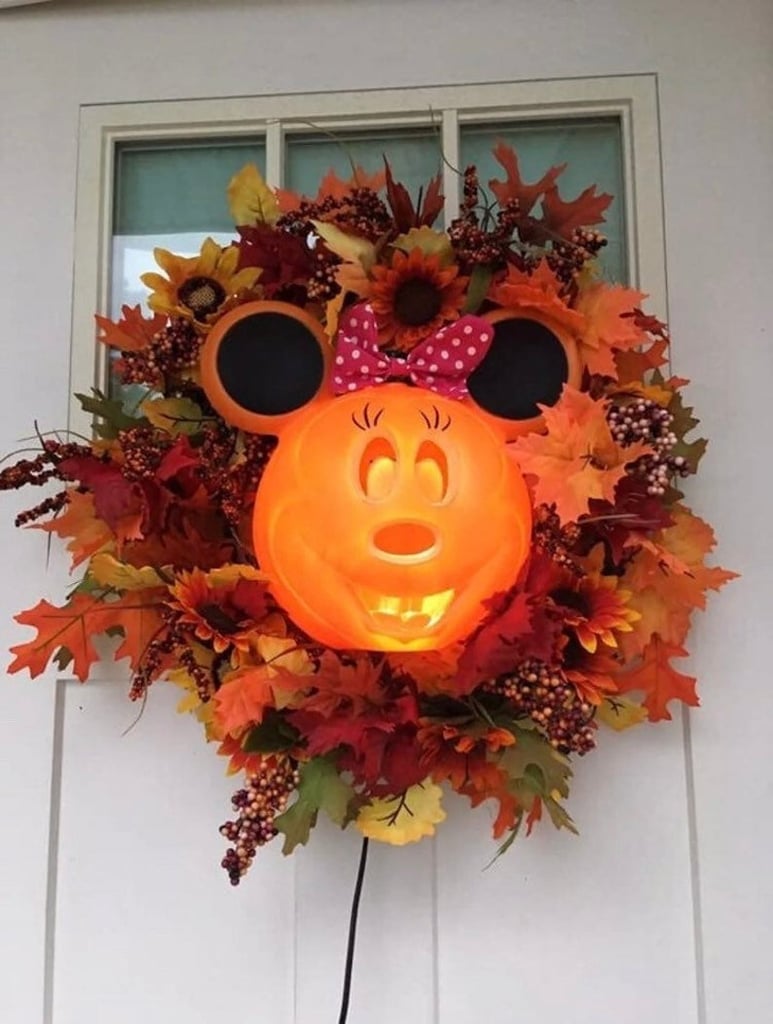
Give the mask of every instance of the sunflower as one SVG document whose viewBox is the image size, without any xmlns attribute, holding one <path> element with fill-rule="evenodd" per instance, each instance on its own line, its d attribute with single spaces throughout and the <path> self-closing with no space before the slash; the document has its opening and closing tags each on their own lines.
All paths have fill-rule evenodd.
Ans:
<svg viewBox="0 0 773 1024">
<path fill-rule="evenodd" d="M 550 594 L 553 602 L 559 606 L 565 623 L 573 632 L 581 646 L 590 654 L 595 654 L 599 642 L 611 648 L 618 648 L 617 632 L 632 632 L 634 622 L 641 617 L 639 612 L 628 606 L 632 592 L 620 588 L 618 576 L 602 574 L 599 566 L 591 564 L 598 561 L 597 552 L 592 552 L 586 567 L 587 573 L 570 587 L 561 587 Z"/>
<path fill-rule="evenodd" d="M 222 247 L 208 237 L 203 244 L 199 255 L 192 257 L 177 256 L 167 250 L 156 248 L 153 255 L 166 276 L 154 272 L 143 274 L 140 279 L 152 292 L 148 299 L 148 306 L 154 311 L 189 320 L 200 330 L 207 330 L 213 321 L 229 308 L 240 295 L 253 287 L 260 273 L 259 268 L 251 267 L 236 271 L 240 253 L 237 246 Z"/>
<path fill-rule="evenodd" d="M 198 569 L 180 572 L 176 584 L 169 589 L 172 596 L 171 607 L 180 613 L 180 623 L 192 627 L 196 639 L 210 644 L 217 653 L 224 653 L 230 646 L 246 652 L 258 624 L 265 621 L 269 612 L 266 587 L 262 580 L 235 575 L 224 582 L 217 578 L 216 573 L 206 573 Z"/>
<path fill-rule="evenodd" d="M 465 297 L 467 279 L 459 276 L 458 266 L 444 266 L 439 255 L 427 255 L 417 246 L 408 255 L 395 249 L 390 266 L 375 265 L 372 269 L 373 281 L 370 299 L 380 325 L 380 341 L 388 347 L 408 351 L 424 338 L 441 328 L 446 323 L 459 317 Z"/>
</svg>

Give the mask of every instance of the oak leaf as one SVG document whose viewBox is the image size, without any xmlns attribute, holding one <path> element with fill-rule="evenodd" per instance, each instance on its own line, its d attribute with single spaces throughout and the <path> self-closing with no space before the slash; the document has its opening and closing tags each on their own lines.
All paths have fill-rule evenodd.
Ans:
<svg viewBox="0 0 773 1024">
<path fill-rule="evenodd" d="M 404 793 L 398 796 L 372 800 L 359 811 L 355 824 L 364 837 L 393 845 L 401 846 L 435 834 L 435 826 L 447 818 L 442 806 L 442 789 L 428 780 L 421 783 L 412 786 Z"/>
<path fill-rule="evenodd" d="M 597 193 L 595 184 L 590 186 L 574 199 L 566 202 L 561 199 L 557 186 L 554 185 L 546 190 L 542 204 L 542 223 L 550 235 L 558 235 L 564 238 L 570 238 L 575 229 L 590 226 L 604 222 L 604 213 L 615 197 L 605 193 Z"/>
<path fill-rule="evenodd" d="M 99 552 L 92 557 L 89 567 L 89 577 L 101 586 L 123 591 L 146 589 L 165 585 L 155 568 L 151 566 L 137 567 L 124 563 L 108 552 Z"/>
<path fill-rule="evenodd" d="M 333 822 L 342 826 L 346 823 L 350 806 L 356 796 L 352 787 L 340 777 L 334 759 L 327 757 L 315 757 L 300 767 L 300 779 L 295 802 L 281 815 L 275 819 L 275 826 L 285 837 L 282 853 L 289 854 L 299 845 L 305 845 L 309 838 L 310 831 L 316 824 L 319 811 L 324 811 Z"/>
<path fill-rule="evenodd" d="M 672 718 L 667 706 L 670 701 L 676 699 L 690 706 L 699 706 L 699 700 L 695 691 L 696 679 L 679 672 L 670 665 L 671 659 L 687 657 L 689 653 L 679 645 L 669 644 L 656 635 L 644 649 L 640 665 L 635 669 L 619 675 L 616 680 L 621 692 L 638 691 L 644 693 L 643 705 L 647 710 L 650 721 L 655 722 Z"/>
<path fill-rule="evenodd" d="M 149 643 L 162 624 L 159 612 L 162 591 L 155 589 L 127 594 L 116 600 L 104 600 L 88 594 L 77 593 L 61 608 L 42 600 L 33 608 L 23 612 L 15 617 L 21 624 L 33 626 L 37 631 L 36 639 L 16 646 L 10 650 L 16 656 L 7 671 L 14 672 L 27 668 L 33 678 L 41 673 L 60 648 L 67 648 L 72 656 L 74 674 L 83 682 L 88 676 L 91 666 L 99 659 L 91 639 L 95 636 L 117 628 L 125 635 L 114 656 L 116 660 L 129 656 L 132 667 L 136 669 Z"/>
<path fill-rule="evenodd" d="M 501 207 L 509 201 L 514 200 L 518 201 L 520 213 L 525 216 L 529 215 L 539 199 L 550 189 L 555 187 L 556 180 L 566 168 L 566 164 L 551 167 L 540 180 L 532 184 L 525 183 L 521 176 L 518 158 L 513 148 L 500 139 L 493 148 L 493 155 L 503 168 L 506 174 L 506 181 L 489 180 L 489 185 Z"/>
<path fill-rule="evenodd" d="M 61 539 L 70 538 L 66 548 L 72 555 L 71 569 L 76 567 L 95 553 L 111 546 L 114 541 L 113 533 L 105 521 L 96 515 L 93 494 L 71 489 L 68 493 L 68 499 L 61 514 L 45 523 L 30 524 L 33 528 L 56 534 Z"/>
</svg>

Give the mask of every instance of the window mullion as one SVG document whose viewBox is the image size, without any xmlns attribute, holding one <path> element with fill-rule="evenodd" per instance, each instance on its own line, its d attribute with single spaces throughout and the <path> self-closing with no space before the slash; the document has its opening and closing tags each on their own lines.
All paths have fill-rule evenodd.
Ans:
<svg viewBox="0 0 773 1024">
<path fill-rule="evenodd" d="M 446 226 L 450 224 L 458 214 L 460 197 L 459 193 L 460 181 L 460 170 L 459 166 L 460 150 L 458 109 L 454 108 L 443 109 L 442 116 L 442 128 L 441 139 L 443 158 L 443 188 L 445 199 L 444 213 Z"/>
<path fill-rule="evenodd" d="M 285 161 L 284 144 L 284 128 L 282 122 L 277 119 L 268 122 L 266 126 L 266 180 L 269 186 L 276 188 L 283 187 L 284 181 L 284 165 Z"/>
</svg>

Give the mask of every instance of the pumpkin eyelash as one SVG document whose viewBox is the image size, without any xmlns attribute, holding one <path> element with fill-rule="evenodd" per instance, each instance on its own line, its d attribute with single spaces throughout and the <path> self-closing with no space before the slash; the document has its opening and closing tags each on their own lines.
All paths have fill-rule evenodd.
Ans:
<svg viewBox="0 0 773 1024">
<path fill-rule="evenodd" d="M 351 418 L 355 426 L 362 431 L 366 431 L 377 427 L 384 412 L 384 408 L 379 409 L 371 419 L 369 411 L 370 402 L 367 402 L 361 412 L 362 423 L 357 417 L 356 411 L 351 414 Z"/>
<path fill-rule="evenodd" d="M 436 430 L 445 431 L 450 427 L 452 420 L 449 414 L 445 422 L 441 427 L 441 414 L 437 407 L 433 404 L 432 409 L 434 415 L 432 418 L 423 410 L 419 410 L 421 416 L 429 430 Z"/>
</svg>

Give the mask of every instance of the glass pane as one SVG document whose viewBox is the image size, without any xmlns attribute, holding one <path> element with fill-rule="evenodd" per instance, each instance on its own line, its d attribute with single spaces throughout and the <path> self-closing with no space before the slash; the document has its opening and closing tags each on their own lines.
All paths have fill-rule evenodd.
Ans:
<svg viewBox="0 0 773 1024">
<path fill-rule="evenodd" d="M 383 155 L 388 154 L 394 178 L 404 184 L 415 201 L 420 188 L 440 171 L 442 162 L 439 132 L 433 129 L 380 130 L 329 135 L 318 134 L 288 134 L 286 141 L 286 187 L 305 195 L 316 196 L 320 180 L 332 168 L 341 178 L 348 179 L 352 173 L 352 164 L 359 165 L 368 173 L 383 171 Z"/>
<path fill-rule="evenodd" d="M 226 200 L 226 188 L 232 176 L 247 163 L 256 163 L 263 174 L 265 169 L 265 147 L 260 140 L 220 140 L 215 142 L 180 142 L 159 144 L 123 145 L 117 151 L 114 211 L 114 231 L 115 235 L 168 234 L 186 232 L 208 233 L 231 230 L 233 226 Z"/>
<path fill-rule="evenodd" d="M 484 187 L 492 178 L 502 179 L 505 173 L 492 154 L 492 149 L 499 138 L 516 149 L 522 175 L 526 181 L 536 181 L 551 166 L 564 163 L 569 164 L 558 182 L 562 198 L 571 200 L 590 184 L 596 184 L 600 192 L 611 193 L 615 198 L 605 214 L 605 223 L 598 226 L 608 239 L 608 245 L 601 251 L 601 262 L 605 278 L 620 283 L 627 282 L 627 265 L 625 248 L 624 187 L 621 128 L 618 119 L 589 120 L 463 125 L 461 132 L 461 167 L 476 164 Z"/>
</svg>

